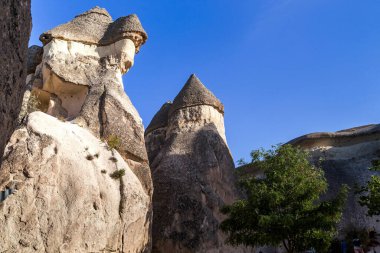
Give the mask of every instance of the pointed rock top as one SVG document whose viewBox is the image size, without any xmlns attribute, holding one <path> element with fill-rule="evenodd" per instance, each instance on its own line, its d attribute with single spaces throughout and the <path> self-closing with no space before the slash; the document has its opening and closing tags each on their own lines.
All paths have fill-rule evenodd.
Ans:
<svg viewBox="0 0 380 253">
<path fill-rule="evenodd" d="M 192 106 L 203 105 L 208 105 L 213 107 L 223 114 L 224 112 L 224 107 L 222 103 L 215 96 L 212 92 L 205 87 L 195 74 L 192 74 L 188 80 L 185 85 L 174 100 L 173 104 L 170 110 L 170 114 L 179 109 Z"/>
<path fill-rule="evenodd" d="M 95 6 L 95 7 L 83 13 L 76 16 L 77 17 L 87 15 L 91 15 L 89 14 L 95 13 L 99 14 L 104 15 L 112 19 L 112 18 L 108 11 L 104 8 L 100 8 L 99 6 Z"/>
<path fill-rule="evenodd" d="M 77 16 L 73 20 L 69 22 L 56 27 L 42 34 L 40 38 L 44 45 L 48 44 L 53 38 L 57 38 L 69 41 L 75 41 L 89 44 L 108 45 L 116 42 L 124 38 L 130 38 L 134 40 L 128 33 L 139 33 L 142 37 L 142 41 L 136 41 L 137 46 L 144 44 L 147 39 L 147 34 L 142 26 L 140 21 L 135 14 L 120 18 L 113 22 L 111 17 L 107 10 L 99 7 L 95 7 Z"/>
<path fill-rule="evenodd" d="M 168 121 L 169 111 L 172 105 L 172 102 L 166 102 L 155 115 L 147 128 L 145 132 L 145 136 L 146 135 L 157 129 L 165 127 L 168 125 Z"/>
<path fill-rule="evenodd" d="M 122 39 L 128 32 L 131 33 L 137 33 L 141 35 L 142 37 L 141 45 L 145 43 L 148 37 L 146 32 L 142 26 L 141 22 L 136 14 L 131 14 L 131 15 L 124 17 L 119 18 L 114 22 L 110 25 L 106 33 L 102 39 L 101 42 L 103 44 L 109 44 L 115 41 Z"/>
</svg>

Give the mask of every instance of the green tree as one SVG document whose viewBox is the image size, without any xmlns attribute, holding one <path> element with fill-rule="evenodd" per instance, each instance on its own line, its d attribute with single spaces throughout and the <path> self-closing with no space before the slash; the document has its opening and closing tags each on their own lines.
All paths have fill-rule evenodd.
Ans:
<svg viewBox="0 0 380 253">
<path fill-rule="evenodd" d="M 362 206 L 366 206 L 368 209 L 367 215 L 373 217 L 371 216 L 376 216 L 380 215 L 380 177 L 377 175 L 372 175 L 370 180 L 367 183 L 367 185 L 362 187 L 355 192 L 360 195 L 359 198 L 359 204 Z M 380 162 L 378 161 L 374 161 L 372 165 L 374 165 L 369 169 L 372 171 L 380 171 Z"/>
<path fill-rule="evenodd" d="M 221 228 L 228 236 L 227 242 L 235 246 L 242 245 L 255 247 L 268 245 L 276 247 L 282 245 L 290 253 L 303 251 L 313 247 L 319 252 L 326 252 L 337 231 L 336 226 L 340 220 L 347 195 L 347 187 L 343 186 L 335 198 L 328 201 L 321 201 L 320 196 L 326 192 L 328 184 L 321 169 L 310 164 L 308 153 L 290 145 L 282 145 L 267 151 L 259 150 L 251 152 L 252 161 L 250 165 L 264 172 L 264 176 L 260 178 L 255 178 L 251 176 L 246 176 L 241 179 L 241 185 L 247 197 L 229 206 L 225 206 L 221 211 L 228 216 L 221 224 Z"/>
</svg>

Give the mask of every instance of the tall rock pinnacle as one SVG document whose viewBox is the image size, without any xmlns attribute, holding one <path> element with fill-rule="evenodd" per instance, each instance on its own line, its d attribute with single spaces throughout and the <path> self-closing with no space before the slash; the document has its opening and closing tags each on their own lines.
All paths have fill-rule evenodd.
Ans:
<svg viewBox="0 0 380 253">
<path fill-rule="evenodd" d="M 4 152 L 5 159 L 0 169 L 0 252 L 122 252 L 147 253 L 151 251 L 152 196 L 153 189 L 141 118 L 124 90 L 122 76 L 130 70 L 134 63 L 135 56 L 147 39 L 147 35 L 136 15 L 122 17 L 114 21 L 105 9 L 96 7 L 77 16 L 71 21 L 43 33 L 40 37 L 44 47 L 33 46 L 29 50 L 26 84 L 27 90 L 24 95 L 24 103 L 19 118 L 21 125 L 13 134 Z"/>
<path fill-rule="evenodd" d="M 225 237 L 219 230 L 219 224 L 224 219 L 219 209 L 225 204 L 230 204 L 240 195 L 235 187 L 234 166 L 233 160 L 225 140 L 223 105 L 200 81 L 196 76 L 192 75 L 189 79 L 172 104 L 167 102 L 155 116 L 145 132 L 147 149 L 155 188 L 153 198 L 154 217 L 153 222 L 153 253 L 161 253 L 174 252 L 179 253 L 246 252 L 243 248 L 234 249 L 224 244 Z"/>
</svg>

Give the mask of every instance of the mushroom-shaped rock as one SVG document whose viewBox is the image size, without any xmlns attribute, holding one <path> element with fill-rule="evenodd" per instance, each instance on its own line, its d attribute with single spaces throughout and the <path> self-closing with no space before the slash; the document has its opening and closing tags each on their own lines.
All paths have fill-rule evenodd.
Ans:
<svg viewBox="0 0 380 253">
<path fill-rule="evenodd" d="M 129 205 L 133 200 L 136 207 L 143 203 L 145 211 L 141 211 L 142 218 L 131 220 L 130 224 L 113 223 L 106 217 L 100 217 L 105 224 L 110 224 L 114 232 L 118 233 L 118 247 L 110 236 L 98 243 L 91 241 L 88 246 L 84 245 L 89 234 L 82 241 L 79 237 L 77 245 L 71 244 L 66 252 L 72 252 L 76 250 L 82 252 L 90 251 L 95 252 L 109 251 L 132 252 L 150 252 L 150 242 L 152 211 L 151 201 L 153 190 L 148 158 L 144 138 L 144 128 L 140 116 L 125 92 L 122 77 L 133 65 L 135 54 L 146 36 L 140 23 L 138 28 L 136 16 L 125 17 L 124 22 L 118 21 L 114 26 L 114 31 L 119 33 L 109 39 L 111 44 L 105 45 L 100 43 L 113 23 L 111 17 L 106 10 L 96 7 L 76 17 L 70 22 L 53 29 L 43 34 L 41 38 L 44 43 L 42 59 L 40 65 L 33 67 L 36 71 L 29 75 L 27 83 L 30 87 L 29 95 L 25 93 L 23 111 L 20 116 L 20 121 L 27 125 L 30 120 L 30 111 L 39 110 L 62 121 L 71 122 L 60 126 L 61 132 L 70 131 L 72 124 L 83 130 L 77 132 L 89 131 L 97 141 L 107 143 L 109 151 L 121 155 L 109 161 L 113 163 L 120 162 L 119 170 L 129 171 L 135 175 L 137 183 L 147 198 L 148 202 L 142 202 L 141 194 L 125 195 L 129 186 L 121 183 L 120 188 L 121 194 L 127 198 L 126 202 L 110 206 L 110 212 L 120 213 L 121 220 L 135 215 Z M 63 230 L 56 229 L 56 238 L 65 238 L 66 228 L 64 222 L 55 218 L 54 213 L 46 213 L 46 219 L 55 221 Z M 71 194 L 69 202 L 79 203 L 77 207 L 81 207 L 82 195 Z M 97 223 L 89 222 L 83 229 L 96 231 L 100 234 Z M 63 163 L 74 164 L 70 159 L 75 159 L 74 154 L 68 151 Z M 3 171 L 0 175 L 0 182 L 7 179 L 12 172 Z M 144 238 L 137 248 L 130 248 L 126 244 L 134 245 L 131 241 L 138 240 Z M 94 159 L 96 154 L 92 154 L 87 159 L 94 164 L 102 159 Z M 48 252 L 65 251 L 66 246 L 61 249 L 49 247 Z M 86 142 L 91 137 L 78 135 L 80 141 Z M 66 200 L 66 196 L 58 195 L 56 201 L 61 202 Z M 34 137 L 27 139 L 25 145 L 33 145 Z M 54 172 L 47 169 L 45 175 L 50 178 Z M 28 203 L 22 201 L 20 209 L 27 208 Z M 62 161 L 63 153 L 58 153 L 57 157 L 58 161 Z M 25 183 L 26 179 L 20 178 L 21 183 Z M 37 169 L 32 163 L 31 170 Z M 71 230 L 81 232 L 76 227 Z M 0 234 L 0 246 L 3 241 Z M 85 209 L 84 213 L 93 211 Z M 58 121 L 50 120 L 48 122 L 53 123 Z M 67 223 L 73 221 L 69 217 Z M 66 208 L 71 212 L 70 205 Z M 78 183 L 84 183 L 78 178 Z M 63 139 L 69 137 L 61 135 Z M 67 165 L 61 172 L 65 172 Z M 18 219 L 16 213 L 13 218 Z M 44 119 L 41 115 L 37 118 Z M 0 192 L 5 189 L 0 187 Z M 0 227 L 2 221 L 0 216 Z"/>
<path fill-rule="evenodd" d="M 96 7 L 88 11 L 75 17 L 72 21 L 57 27 L 42 34 L 40 38 L 44 45 L 48 44 L 53 38 L 64 39 L 62 40 L 80 42 L 105 46 L 112 44 L 125 38 L 129 38 L 136 44 L 137 52 L 141 45 L 145 43 L 148 37 L 148 36 L 141 23 L 138 17 L 134 14 L 124 17 L 118 18 L 114 23 L 108 11 L 102 8 Z"/>
<path fill-rule="evenodd" d="M 170 114 L 179 109 L 199 105 L 208 105 L 213 107 L 219 111 L 220 113 L 224 113 L 224 107 L 222 103 L 215 96 L 212 92 L 205 87 L 195 74 L 192 74 L 180 92 L 174 100 L 173 105 L 170 110 Z"/>
</svg>

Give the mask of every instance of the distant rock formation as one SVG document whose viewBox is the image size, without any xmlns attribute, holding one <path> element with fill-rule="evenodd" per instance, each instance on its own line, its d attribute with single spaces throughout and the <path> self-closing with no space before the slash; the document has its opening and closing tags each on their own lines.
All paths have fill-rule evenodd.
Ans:
<svg viewBox="0 0 380 253">
<path fill-rule="evenodd" d="M 166 253 L 170 252 L 183 253 L 193 253 L 198 252 L 207 253 L 216 252 L 220 253 L 243 252 L 245 250 L 228 247 L 224 242 L 225 237 L 219 229 L 219 224 L 224 218 L 220 212 L 220 208 L 226 204 L 230 204 L 240 195 L 235 187 L 234 164 L 226 141 L 224 123 L 224 109 L 221 103 L 200 81 L 196 76 L 192 75 L 176 98 L 173 103 L 166 103 L 155 116 L 146 131 L 145 136 L 154 185 L 153 206 L 154 211 L 153 228 L 153 253 Z"/>
<path fill-rule="evenodd" d="M 0 45 L 0 61 L 2 64 L 0 71 L 0 159 L 0 165 L 2 155 L 6 144 L 17 125 L 17 118 L 21 107 L 23 94 L 25 90 L 25 80 L 27 73 L 26 69 L 27 63 L 26 58 L 29 39 L 31 28 L 31 9 L 30 0 L 10 0 L 12 1 L 0 0 L 0 24 L 1 28 Z"/>
<path fill-rule="evenodd" d="M 71 21 L 42 34 L 40 38 L 44 47 L 33 46 L 29 50 L 26 82 L 28 91 L 24 95 L 23 109 L 19 116 L 21 126 L 13 135 L 5 151 L 4 162 L 0 170 L 0 190 L 6 198 L 0 205 L 0 251 L 22 252 L 35 250 L 42 252 L 150 252 L 151 244 L 152 195 L 153 189 L 144 138 L 144 131 L 141 118 L 124 91 L 122 77 L 133 65 L 135 55 L 148 38 L 136 14 L 120 18 L 113 22 L 107 10 L 96 7 L 76 17 Z"/>
<path fill-rule="evenodd" d="M 310 151 L 313 163 L 320 164 L 323 168 L 329 184 L 329 189 L 327 197 L 336 194 L 342 184 L 347 184 L 351 189 L 348 200 L 340 227 L 341 230 L 345 230 L 351 227 L 373 229 L 380 231 L 380 225 L 375 218 L 370 218 L 366 216 L 366 209 L 360 206 L 357 202 L 357 196 L 354 195 L 354 190 L 356 185 L 360 186 L 365 184 L 373 173 L 367 169 L 371 167 L 373 162 L 380 160 L 380 125 L 368 125 L 344 130 L 332 133 L 326 132 L 305 135 L 288 142 L 291 144 Z"/>
</svg>

